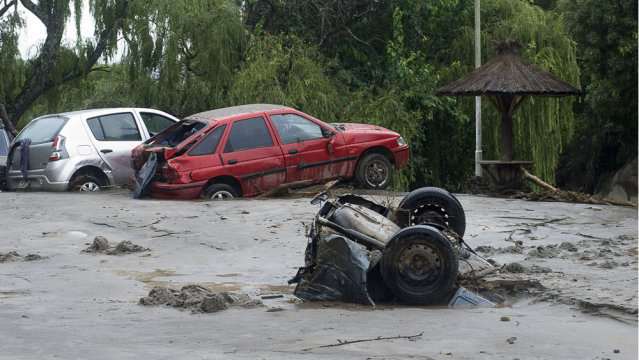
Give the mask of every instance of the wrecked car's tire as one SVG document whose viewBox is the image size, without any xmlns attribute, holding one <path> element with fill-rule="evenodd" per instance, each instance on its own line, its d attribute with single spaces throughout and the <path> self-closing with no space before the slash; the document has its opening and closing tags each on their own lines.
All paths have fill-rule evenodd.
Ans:
<svg viewBox="0 0 639 360">
<path fill-rule="evenodd" d="M 465 212 L 461 204 L 454 195 L 443 189 L 435 187 L 426 187 L 415 190 L 410 193 L 399 203 L 399 210 L 405 210 L 409 212 L 408 219 L 403 219 L 403 224 L 398 225 L 405 226 L 433 223 L 445 226 L 453 230 L 462 238 L 466 228 Z"/>
<path fill-rule="evenodd" d="M 391 239 L 383 253 L 381 261 L 381 274 L 385 283 L 398 298 L 406 303 L 430 305 L 435 304 L 441 304 L 447 300 L 458 276 L 458 261 L 450 241 L 438 230 L 430 226 L 417 225 L 402 229 Z"/>
<path fill-rule="evenodd" d="M 70 181 L 69 190 L 72 191 L 90 192 L 101 191 L 105 186 L 102 181 L 93 175 L 84 174 L 76 177 Z"/>
<path fill-rule="evenodd" d="M 391 183 L 394 170 L 394 167 L 387 157 L 379 153 L 370 153 L 366 155 L 359 161 L 355 170 L 355 177 L 357 181 L 363 188 L 367 189 L 378 190 L 387 188 Z"/>
<path fill-rule="evenodd" d="M 238 196 L 236 190 L 231 186 L 227 184 L 219 183 L 217 184 L 212 184 L 207 187 L 202 193 L 202 197 L 207 199 L 214 200 L 220 200 L 234 198 Z"/>
</svg>

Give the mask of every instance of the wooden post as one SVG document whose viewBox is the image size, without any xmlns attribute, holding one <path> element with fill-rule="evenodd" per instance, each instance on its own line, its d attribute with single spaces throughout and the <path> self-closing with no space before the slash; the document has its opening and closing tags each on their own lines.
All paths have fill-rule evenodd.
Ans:
<svg viewBox="0 0 639 360">
<path fill-rule="evenodd" d="M 500 144 L 501 160 L 504 161 L 512 161 L 512 149 L 513 129 L 512 118 L 508 116 L 502 115 L 501 120 Z"/>
</svg>

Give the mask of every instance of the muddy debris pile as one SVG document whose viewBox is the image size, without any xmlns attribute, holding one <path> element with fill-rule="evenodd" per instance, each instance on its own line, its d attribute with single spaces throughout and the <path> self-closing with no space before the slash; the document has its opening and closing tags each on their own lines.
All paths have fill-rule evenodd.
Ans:
<svg viewBox="0 0 639 360">
<path fill-rule="evenodd" d="M 198 285 L 187 285 L 178 290 L 165 287 L 154 287 L 149 293 L 147 297 L 140 298 L 139 304 L 147 306 L 165 306 L 172 307 L 184 310 L 189 310 L 195 313 L 212 313 L 228 309 L 234 307 L 247 309 L 265 306 L 260 300 L 253 300 L 248 295 L 244 294 L 229 292 L 215 292 Z"/>
<path fill-rule="evenodd" d="M 37 254 L 32 254 L 22 255 L 14 251 L 10 251 L 12 252 L 2 253 L 0 251 L 0 263 L 14 262 L 27 261 L 32 261 L 39 260 L 47 258 L 46 256 L 42 256 Z"/>
<path fill-rule="evenodd" d="M 105 237 L 101 236 L 96 236 L 92 244 L 81 252 L 86 253 L 99 253 L 109 255 L 123 255 L 133 253 L 151 251 L 151 249 L 147 248 L 134 244 L 130 241 L 123 241 L 119 243 L 113 247 L 110 246 L 108 241 Z"/>
</svg>

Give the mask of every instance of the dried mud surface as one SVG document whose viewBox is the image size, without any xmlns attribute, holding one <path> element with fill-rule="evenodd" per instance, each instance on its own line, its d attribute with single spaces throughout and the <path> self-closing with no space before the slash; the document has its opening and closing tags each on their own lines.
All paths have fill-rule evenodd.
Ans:
<svg viewBox="0 0 639 360">
<path fill-rule="evenodd" d="M 132 200 L 127 189 L 92 194 L 66 193 L 0 193 L 2 228 L 1 255 L 14 260 L 18 254 L 38 254 L 47 260 L 0 262 L 0 346 L 3 359 L 84 358 L 90 353 L 93 359 L 134 358 L 294 358 L 491 359 L 500 358 L 637 359 L 637 209 L 614 206 L 537 202 L 462 195 L 458 197 L 468 216 L 465 241 L 499 269 L 482 277 L 466 276 L 467 288 L 493 289 L 508 299 L 507 307 L 454 310 L 390 304 L 373 307 L 334 303 L 300 303 L 286 282 L 302 264 L 306 243 L 305 230 L 319 208 L 306 198 L 236 200 L 223 202 Z M 401 195 L 371 192 L 368 196 L 381 204 L 399 203 Z M 123 256 L 104 256 L 122 244 L 146 249 Z M 325 347 L 340 342 L 424 334 L 409 341 L 401 338 Z M 97 256 L 82 253 L 88 246 Z"/>
</svg>

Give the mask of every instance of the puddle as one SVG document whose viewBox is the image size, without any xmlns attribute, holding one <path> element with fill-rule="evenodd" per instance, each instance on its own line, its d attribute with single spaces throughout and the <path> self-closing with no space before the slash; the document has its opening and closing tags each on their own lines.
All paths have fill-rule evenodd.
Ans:
<svg viewBox="0 0 639 360">
<path fill-rule="evenodd" d="M 262 285 L 257 287 L 261 288 L 263 290 L 276 293 L 288 294 L 292 294 L 294 290 L 295 286 L 293 285 Z"/>
<path fill-rule="evenodd" d="M 29 294 L 25 291 L 0 291 L 0 299 L 4 299 L 11 298 L 17 296 Z"/>
<path fill-rule="evenodd" d="M 235 291 L 240 290 L 243 284 L 235 282 L 190 282 L 166 280 L 158 280 L 155 278 L 179 276 L 183 276 L 187 274 L 179 274 L 172 270 L 164 269 L 156 269 L 155 271 L 149 272 L 143 272 L 124 270 L 119 270 L 113 271 L 118 275 L 123 276 L 145 283 L 145 289 L 150 289 L 157 286 L 168 287 L 174 289 L 179 289 L 187 285 L 197 285 L 208 288 L 212 290 L 220 292 L 225 291 Z"/>
<path fill-rule="evenodd" d="M 88 234 L 82 231 L 76 230 L 70 230 L 72 231 L 51 232 L 42 232 L 42 236 L 45 237 L 53 237 L 58 238 L 62 237 L 79 238 L 87 237 L 89 235 Z"/>
</svg>

